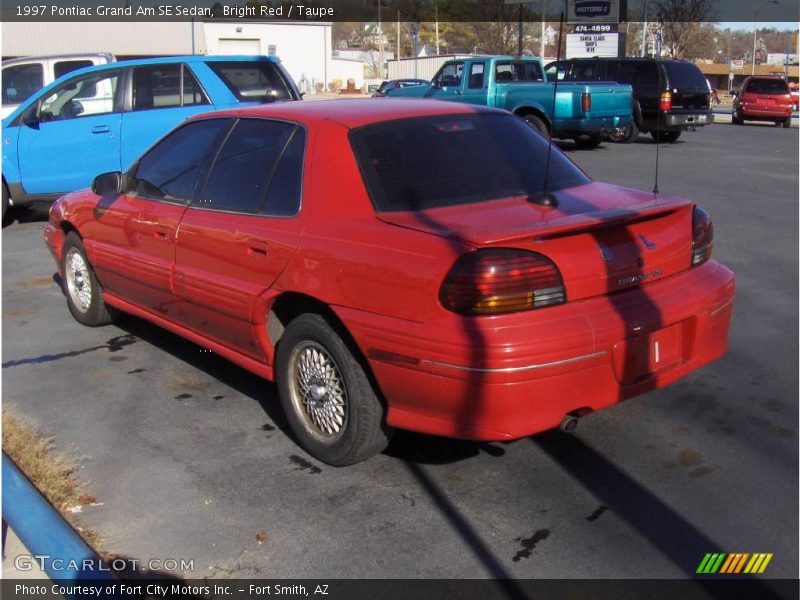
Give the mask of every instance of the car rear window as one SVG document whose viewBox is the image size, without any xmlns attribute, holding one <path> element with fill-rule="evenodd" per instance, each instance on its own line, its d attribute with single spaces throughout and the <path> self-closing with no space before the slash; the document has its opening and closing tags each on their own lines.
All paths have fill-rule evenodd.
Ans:
<svg viewBox="0 0 800 600">
<path fill-rule="evenodd" d="M 747 93 L 762 94 L 777 94 L 784 95 L 789 93 L 788 86 L 785 81 L 777 79 L 751 79 L 748 84 L 746 90 Z"/>
<path fill-rule="evenodd" d="M 268 102 L 278 100 L 293 100 L 292 94 L 282 75 L 273 63 L 264 61 L 211 61 L 206 64 L 213 70 L 240 101 Z"/>
<path fill-rule="evenodd" d="M 498 114 L 462 114 L 406 119 L 365 126 L 351 132 L 351 143 L 376 212 L 410 211 L 480 202 L 522 195 L 532 196 L 544 192 L 544 175 L 548 152 L 548 142 L 522 120 L 515 116 Z M 556 147 L 552 147 L 548 189 L 552 191 L 583 184 L 591 181 Z"/>
<path fill-rule="evenodd" d="M 702 72 L 692 63 L 680 61 L 667 61 L 663 63 L 668 76 L 669 83 L 672 88 L 695 89 L 700 89 L 707 90 L 708 86 L 706 79 Z"/>
</svg>

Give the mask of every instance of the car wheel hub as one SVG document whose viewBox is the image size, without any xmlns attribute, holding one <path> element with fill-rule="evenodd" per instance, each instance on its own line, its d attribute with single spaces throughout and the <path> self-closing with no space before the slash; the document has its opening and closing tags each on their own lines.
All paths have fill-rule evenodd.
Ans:
<svg viewBox="0 0 800 600">
<path fill-rule="evenodd" d="M 81 253 L 76 248 L 71 248 L 68 252 L 65 263 L 66 267 L 65 277 L 67 284 L 69 294 L 73 304 L 78 310 L 84 313 L 88 311 L 91 304 L 92 294 L 91 283 L 87 265 Z"/>
<path fill-rule="evenodd" d="M 329 442 L 339 438 L 343 434 L 347 418 L 347 397 L 341 371 L 332 356 L 320 345 L 309 341 L 301 344 L 293 351 L 290 363 L 291 387 L 292 403 L 303 420 L 307 430 L 320 440 Z"/>
</svg>

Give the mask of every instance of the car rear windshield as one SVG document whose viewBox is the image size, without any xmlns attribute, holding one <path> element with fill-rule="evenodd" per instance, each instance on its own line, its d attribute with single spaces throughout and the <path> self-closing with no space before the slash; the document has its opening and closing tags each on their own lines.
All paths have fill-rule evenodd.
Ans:
<svg viewBox="0 0 800 600">
<path fill-rule="evenodd" d="M 211 61 L 206 64 L 216 73 L 240 101 L 268 102 L 278 100 L 294 99 L 287 83 L 274 63 L 263 61 Z"/>
<path fill-rule="evenodd" d="M 751 79 L 747 86 L 746 93 L 763 94 L 777 94 L 784 95 L 789 93 L 788 87 L 785 81 L 778 79 Z"/>
<path fill-rule="evenodd" d="M 412 118 L 366 126 L 352 131 L 350 135 L 352 146 L 374 206 L 377 212 L 410 211 L 480 202 L 516 196 L 534 196 L 543 192 L 548 150 L 548 142 L 529 125 L 516 116 L 484 113 Z M 552 191 L 584 184 L 590 181 L 556 146 L 551 149 L 548 189 Z"/>
<path fill-rule="evenodd" d="M 691 63 L 680 61 L 665 61 L 663 64 L 666 70 L 670 87 L 682 89 L 708 89 L 708 84 L 705 77 L 698 67 Z"/>
</svg>

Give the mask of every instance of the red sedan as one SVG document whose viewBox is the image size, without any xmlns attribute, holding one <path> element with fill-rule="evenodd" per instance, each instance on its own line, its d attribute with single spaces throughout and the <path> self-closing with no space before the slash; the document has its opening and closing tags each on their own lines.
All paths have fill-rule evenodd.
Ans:
<svg viewBox="0 0 800 600">
<path fill-rule="evenodd" d="M 99 175 L 91 190 L 68 194 L 54 204 L 44 236 L 63 278 L 69 309 L 78 321 L 92 327 L 110 322 L 120 310 L 142 317 L 206 347 L 277 384 L 284 411 L 297 440 L 314 456 L 332 465 L 352 464 L 383 450 L 395 428 L 476 440 L 512 440 L 561 425 L 568 429 L 575 418 L 673 382 L 726 353 L 734 293 L 734 275 L 711 258 L 713 227 L 707 214 L 690 201 L 594 182 L 554 146 L 548 162 L 548 142 L 521 119 L 499 110 L 443 102 L 343 100 L 275 105 L 209 114 L 189 120 L 158 142 L 127 172 Z"/>
</svg>

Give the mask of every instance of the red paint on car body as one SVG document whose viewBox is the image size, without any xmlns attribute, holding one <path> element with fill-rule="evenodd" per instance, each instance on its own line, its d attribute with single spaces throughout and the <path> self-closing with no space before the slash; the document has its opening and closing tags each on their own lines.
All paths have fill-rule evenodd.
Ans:
<svg viewBox="0 0 800 600">
<path fill-rule="evenodd" d="M 44 237 L 59 265 L 65 230 L 78 230 L 102 284 L 107 303 L 150 320 L 211 349 L 265 378 L 273 378 L 274 343 L 266 325 L 272 304 L 287 293 L 312 298 L 336 315 L 367 363 L 388 406 L 388 425 L 439 435 L 482 440 L 516 439 L 556 426 L 567 412 L 603 409 L 619 401 L 671 383 L 726 353 L 734 294 L 734 274 L 713 259 L 692 268 L 692 202 L 594 182 L 556 191 L 557 208 L 544 207 L 523 196 L 414 211 L 377 212 L 372 204 L 350 142 L 349 133 L 365 125 L 417 117 L 499 112 L 465 105 L 425 101 L 347 101 L 279 104 L 197 117 L 263 118 L 299 123 L 307 132 L 301 211 L 294 217 L 282 218 L 211 211 L 199 206 L 155 202 L 127 195 L 104 199 L 87 190 L 66 195 L 54 204 Z M 488 316 L 461 316 L 442 307 L 438 294 L 449 272 L 460 256 L 487 248 L 506 248 L 536 252 L 554 262 L 563 277 L 567 302 L 539 309 Z"/>
</svg>

